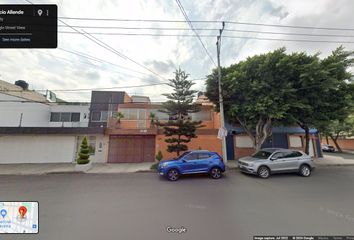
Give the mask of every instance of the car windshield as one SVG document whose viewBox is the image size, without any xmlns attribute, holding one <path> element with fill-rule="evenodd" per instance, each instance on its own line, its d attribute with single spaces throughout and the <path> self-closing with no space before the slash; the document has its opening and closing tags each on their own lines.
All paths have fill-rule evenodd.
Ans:
<svg viewBox="0 0 354 240">
<path fill-rule="evenodd" d="M 260 150 L 262 151 L 259 151 L 253 155 L 252 156 L 252 157 L 262 159 L 267 159 L 271 154 L 271 152 Z"/>
<path fill-rule="evenodd" d="M 190 153 L 190 151 L 186 151 L 188 152 L 185 152 L 181 155 L 175 158 L 174 159 L 178 160 L 182 158 L 188 154 Z"/>
</svg>

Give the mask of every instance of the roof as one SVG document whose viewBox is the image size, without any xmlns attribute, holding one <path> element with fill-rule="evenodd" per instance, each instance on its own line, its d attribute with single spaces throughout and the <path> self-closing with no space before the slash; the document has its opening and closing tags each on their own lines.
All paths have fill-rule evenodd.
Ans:
<svg viewBox="0 0 354 240">
<path fill-rule="evenodd" d="M 16 97 L 22 98 L 28 100 L 44 102 L 47 102 L 46 97 L 43 95 L 35 91 L 31 90 L 24 90 L 19 86 L 13 84 L 2 80 L 0 80 L 0 87 L 1 93 Z"/>
</svg>

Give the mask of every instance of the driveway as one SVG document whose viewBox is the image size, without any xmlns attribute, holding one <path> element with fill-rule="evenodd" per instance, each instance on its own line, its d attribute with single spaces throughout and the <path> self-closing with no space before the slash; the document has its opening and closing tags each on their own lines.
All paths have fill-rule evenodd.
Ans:
<svg viewBox="0 0 354 240">
<path fill-rule="evenodd" d="M 94 239 L 154 240 L 199 239 L 251 239 L 253 235 L 301 235 L 305 234 L 322 235 L 354 235 L 354 209 L 353 205 L 354 193 L 354 166 L 343 167 L 319 167 L 310 178 L 299 177 L 295 174 L 287 174 L 277 175 L 265 180 L 242 174 L 235 169 L 228 171 L 224 178 L 215 180 L 202 176 L 184 178 L 176 182 L 169 182 L 151 173 L 111 174 L 63 174 L 20 176 L 0 176 L 1 200 L 14 201 L 32 200 L 39 201 L 40 223 L 38 235 L 1 235 L 0 239 L 48 239 L 52 240 L 83 239 L 87 240 Z M 166 232 L 167 227 L 184 227 L 187 232 L 180 234 Z"/>
</svg>

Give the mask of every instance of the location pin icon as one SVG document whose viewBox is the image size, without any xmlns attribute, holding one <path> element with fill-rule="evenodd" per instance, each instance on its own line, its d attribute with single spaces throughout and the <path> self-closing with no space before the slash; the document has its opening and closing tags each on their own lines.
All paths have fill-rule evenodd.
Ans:
<svg viewBox="0 0 354 240">
<path fill-rule="evenodd" d="M 43 12 L 40 8 L 38 11 L 37 11 L 39 16 L 41 16 Z"/>
<path fill-rule="evenodd" d="M 7 215 L 7 211 L 4 209 L 3 208 L 0 212 L 0 214 L 3 218 Z"/>
<path fill-rule="evenodd" d="M 27 208 L 23 206 L 22 205 L 19 209 L 19 213 L 22 219 L 24 218 L 27 211 Z"/>
</svg>

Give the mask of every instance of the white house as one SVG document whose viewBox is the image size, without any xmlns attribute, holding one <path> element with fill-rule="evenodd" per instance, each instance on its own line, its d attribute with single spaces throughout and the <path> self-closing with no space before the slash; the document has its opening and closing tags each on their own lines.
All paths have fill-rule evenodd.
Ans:
<svg viewBox="0 0 354 240">
<path fill-rule="evenodd" d="M 108 141 L 104 135 L 104 129 L 99 127 L 89 127 L 90 104 L 79 104 L 62 102 L 58 103 L 48 101 L 45 96 L 33 91 L 22 89 L 24 88 L 0 80 L 0 164 L 19 163 L 43 163 L 74 162 L 76 158 L 79 147 L 83 137 L 87 135 L 92 155 L 90 159 L 95 162 L 106 162 L 107 155 Z"/>
</svg>

